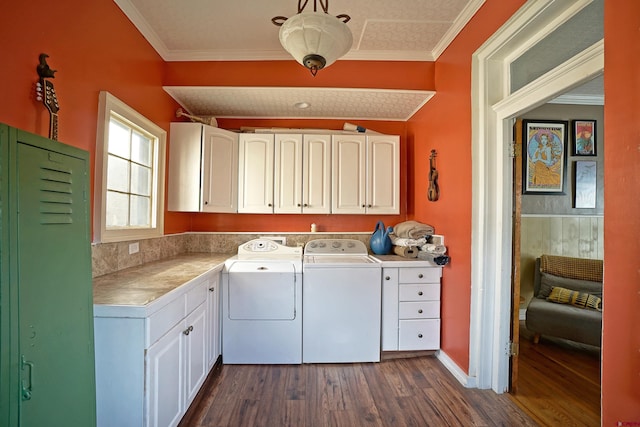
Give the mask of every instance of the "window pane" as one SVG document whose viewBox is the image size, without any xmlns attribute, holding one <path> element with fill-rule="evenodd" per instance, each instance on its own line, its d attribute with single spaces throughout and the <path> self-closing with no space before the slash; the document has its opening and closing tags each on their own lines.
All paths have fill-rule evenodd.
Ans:
<svg viewBox="0 0 640 427">
<path fill-rule="evenodd" d="M 108 159 L 107 186 L 107 190 L 111 190 L 123 192 L 129 192 L 129 181 L 130 177 L 129 168 L 130 162 L 127 161 L 109 154 Z"/>
<path fill-rule="evenodd" d="M 134 131 L 132 134 L 132 139 L 131 160 L 146 166 L 151 166 L 152 152 L 152 140 L 148 138 L 140 133 Z"/>
<path fill-rule="evenodd" d="M 132 195 L 131 198 L 131 210 L 130 225 L 138 227 L 150 227 L 150 222 L 151 200 L 149 197 L 143 197 Z"/>
<path fill-rule="evenodd" d="M 130 158 L 130 128 L 123 124 L 112 119 L 110 119 L 109 129 L 108 152 L 115 155 L 128 159 Z"/>
<path fill-rule="evenodd" d="M 129 195 L 108 191 L 107 190 L 106 201 L 106 223 L 107 228 L 127 227 L 127 223 L 129 208 Z"/>
<path fill-rule="evenodd" d="M 138 165 L 134 163 L 131 163 L 131 193 L 146 196 L 151 196 L 151 169 Z"/>
</svg>

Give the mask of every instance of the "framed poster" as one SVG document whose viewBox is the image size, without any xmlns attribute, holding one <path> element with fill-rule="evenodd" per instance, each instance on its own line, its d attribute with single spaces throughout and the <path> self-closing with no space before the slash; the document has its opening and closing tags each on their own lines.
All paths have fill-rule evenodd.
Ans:
<svg viewBox="0 0 640 427">
<path fill-rule="evenodd" d="M 596 120 L 572 120 L 572 156 L 596 156 Z"/>
<path fill-rule="evenodd" d="M 575 191 L 574 208 L 596 208 L 597 175 L 597 161 L 575 161 Z"/>
<path fill-rule="evenodd" d="M 566 163 L 566 153 L 568 122 L 552 120 L 523 120 L 523 157 L 523 194 L 536 194 L 559 195 L 564 194 Z"/>
</svg>

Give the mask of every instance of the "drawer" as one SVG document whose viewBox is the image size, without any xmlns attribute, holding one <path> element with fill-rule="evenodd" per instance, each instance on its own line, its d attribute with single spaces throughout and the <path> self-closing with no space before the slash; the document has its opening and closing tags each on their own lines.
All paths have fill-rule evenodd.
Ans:
<svg viewBox="0 0 640 427">
<path fill-rule="evenodd" d="M 440 280 L 442 272 L 442 268 L 414 267 L 408 267 L 399 269 L 399 283 L 440 283 Z"/>
<path fill-rule="evenodd" d="M 415 301 L 436 300 L 440 299 L 440 283 L 430 283 L 426 284 L 399 284 L 399 301 Z"/>
<path fill-rule="evenodd" d="M 148 337 L 147 348 L 155 342 L 185 317 L 185 295 L 181 295 L 153 314 L 148 319 Z"/>
<path fill-rule="evenodd" d="M 399 351 L 410 350 L 435 350 L 439 349 L 440 341 L 440 319 L 427 319 L 423 320 L 399 320 Z"/>
<path fill-rule="evenodd" d="M 425 319 L 440 318 L 440 301 L 419 301 L 417 302 L 399 302 L 399 319 Z"/>
<path fill-rule="evenodd" d="M 201 304 L 206 301 L 208 289 L 208 280 L 204 280 L 197 284 L 194 288 L 187 292 L 186 297 L 187 303 L 186 313 L 189 314 L 190 313 Z"/>
</svg>

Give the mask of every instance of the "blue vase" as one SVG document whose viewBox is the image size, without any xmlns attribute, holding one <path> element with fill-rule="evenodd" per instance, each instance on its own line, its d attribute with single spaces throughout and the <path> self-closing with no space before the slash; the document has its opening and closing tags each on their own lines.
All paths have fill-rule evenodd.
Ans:
<svg viewBox="0 0 640 427">
<path fill-rule="evenodd" d="M 373 233 L 370 239 L 370 247 L 373 253 L 380 255 L 389 254 L 392 248 L 392 244 L 389 235 L 393 231 L 393 227 L 389 227 L 385 230 L 384 222 L 378 221 L 375 228 Z"/>
</svg>

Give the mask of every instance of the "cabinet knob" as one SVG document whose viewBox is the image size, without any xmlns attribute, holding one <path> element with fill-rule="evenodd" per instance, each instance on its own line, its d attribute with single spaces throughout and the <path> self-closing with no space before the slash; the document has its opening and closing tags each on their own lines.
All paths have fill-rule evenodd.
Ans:
<svg viewBox="0 0 640 427">
<path fill-rule="evenodd" d="M 419 339 L 423 338 L 423 334 L 418 334 L 418 338 L 421 338 Z"/>
<path fill-rule="evenodd" d="M 307 207 L 311 206 L 310 205 L 306 203 L 302 206 Z"/>
<path fill-rule="evenodd" d="M 418 273 L 418 278 L 423 278 L 424 277 L 422 273 L 420 273 L 419 275 Z"/>
<path fill-rule="evenodd" d="M 270 203 L 269 202 L 268 207 L 272 207 L 273 205 L 274 204 Z"/>
<path fill-rule="evenodd" d="M 205 201 L 204 204 L 207 205 L 208 205 L 208 201 Z"/>
<path fill-rule="evenodd" d="M 423 294 L 422 290 L 421 292 L 420 290 L 418 293 L 419 296 L 422 296 Z"/>
<path fill-rule="evenodd" d="M 370 204 L 366 206 L 369 208 L 370 208 L 373 206 Z"/>
<path fill-rule="evenodd" d="M 301 204 L 299 203 L 298 202 L 297 207 L 301 207 Z M 306 206 L 306 205 L 305 204 L 305 206 Z"/>
<path fill-rule="evenodd" d="M 418 311 L 419 314 L 422 314 L 423 312 L 422 308 L 421 310 L 420 308 Z"/>
<path fill-rule="evenodd" d="M 390 280 L 390 276 L 385 276 L 385 280 Z"/>
<path fill-rule="evenodd" d="M 215 287 L 212 287 L 208 288 L 210 292 L 214 292 L 215 291 Z"/>
<path fill-rule="evenodd" d="M 187 328 L 187 329 L 183 331 L 184 335 L 189 335 L 192 330 L 193 332 L 193 328 L 194 329 L 192 325 Z"/>
<path fill-rule="evenodd" d="M 363 203 L 362 208 L 365 208 L 367 206 L 364 204 Z"/>
</svg>

